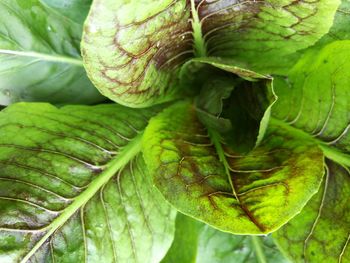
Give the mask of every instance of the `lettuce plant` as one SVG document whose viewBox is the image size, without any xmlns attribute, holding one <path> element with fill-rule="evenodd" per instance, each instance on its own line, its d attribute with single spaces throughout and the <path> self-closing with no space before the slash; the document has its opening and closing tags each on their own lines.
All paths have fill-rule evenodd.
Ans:
<svg viewBox="0 0 350 263">
<path fill-rule="evenodd" d="M 266 0 L 262 1 L 216 0 L 93 0 L 0 0 L 0 104 L 4 106 L 0 113 L 0 262 L 248 262 L 350 262 L 350 72 L 350 2 L 346 0 Z"/>
</svg>

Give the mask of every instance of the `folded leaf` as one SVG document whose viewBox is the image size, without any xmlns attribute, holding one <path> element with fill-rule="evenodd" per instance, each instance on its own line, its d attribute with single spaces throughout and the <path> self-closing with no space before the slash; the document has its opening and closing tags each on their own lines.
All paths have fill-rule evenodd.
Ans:
<svg viewBox="0 0 350 263">
<path fill-rule="evenodd" d="M 145 165 L 139 154 L 141 134 L 150 116 L 156 113 L 156 109 L 137 111 L 113 104 L 90 107 L 84 106 L 70 106 L 59 109 L 47 104 L 24 104 L 12 105 L 0 113 L 0 262 L 85 262 L 159 262 L 169 247 L 173 238 L 175 213 L 151 185 Z"/>
<path fill-rule="evenodd" d="M 349 168 L 337 164 L 331 161 L 327 161 L 327 172 L 320 190 L 309 202 L 300 214 L 278 231 L 274 235 L 280 246 L 290 258 L 294 262 L 314 262 L 345 263 L 350 261 L 350 212 L 348 199 L 350 192 L 350 175 Z"/>
<path fill-rule="evenodd" d="M 209 77 L 205 82 L 196 100 L 196 108 L 199 119 L 209 128 L 220 134 L 223 138 L 225 142 L 239 152 L 247 152 L 260 143 L 265 133 L 270 116 L 271 108 L 276 99 L 273 89 L 271 77 L 261 75 L 251 71 L 232 66 L 212 60 L 207 59 L 206 63 L 210 63 L 211 66 L 218 67 L 227 71 L 218 73 Z M 235 78 L 226 72 L 237 74 L 246 79 Z"/>
<path fill-rule="evenodd" d="M 189 263 L 193 262 L 202 263 L 242 263 L 249 262 L 253 263 L 268 262 L 284 263 L 288 261 L 282 255 L 274 244 L 270 237 L 260 237 L 238 236 L 222 232 L 200 222 L 178 213 L 176 220 L 176 230 L 175 239 L 171 247 L 166 256 L 161 263 L 173 263 L 184 262 Z"/>
<path fill-rule="evenodd" d="M 262 142 L 260 146 L 245 156 L 238 155 L 226 146 L 221 144 L 218 134 L 208 129 L 198 121 L 195 110 L 192 105 L 186 102 L 181 102 L 167 109 L 152 119 L 145 132 L 143 153 L 155 184 L 169 202 L 182 212 L 196 218 L 224 231 L 239 234 L 256 234 L 269 233 L 277 229 L 298 213 L 306 203 L 318 190 L 323 174 L 323 156 L 321 150 L 316 146 L 289 132 L 278 126 L 270 129 L 266 140 Z"/>
<path fill-rule="evenodd" d="M 20 101 L 48 101 L 55 104 L 70 103 L 78 104 L 95 103 L 104 100 L 88 79 L 84 70 L 80 56 L 79 44 L 81 36 L 82 25 L 70 20 L 73 13 L 80 13 L 79 17 L 85 17 L 86 12 L 76 4 L 82 0 L 60 1 L 61 5 L 54 1 L 26 0 L 2 0 L 0 4 L 0 105 L 6 105 Z M 58 13 L 55 7 L 60 5 L 63 9 L 63 3 L 72 5 L 70 11 Z"/>
</svg>

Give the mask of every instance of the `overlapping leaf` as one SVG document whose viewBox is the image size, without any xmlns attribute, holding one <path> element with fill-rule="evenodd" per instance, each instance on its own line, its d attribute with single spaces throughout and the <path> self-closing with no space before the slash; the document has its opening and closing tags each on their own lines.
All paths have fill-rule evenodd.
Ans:
<svg viewBox="0 0 350 263">
<path fill-rule="evenodd" d="M 255 263 L 268 262 L 285 263 L 287 261 L 279 251 L 270 237 L 260 237 L 238 236 L 222 232 L 200 222 L 185 216 L 179 213 L 176 220 L 176 230 L 175 239 L 167 255 L 162 261 L 162 263 L 194 262 L 201 263 L 231 263 L 229 262 L 241 263 L 250 262 Z"/>
<path fill-rule="evenodd" d="M 345 263 L 350 261 L 350 211 L 348 202 L 350 191 L 350 175 L 349 168 L 337 164 L 331 161 L 327 161 L 327 173 L 321 188 L 317 195 L 314 196 L 299 215 L 294 218 L 274 235 L 280 246 L 294 262 L 314 262 Z"/>
<path fill-rule="evenodd" d="M 273 111 L 275 117 L 283 121 L 287 124 L 305 132 L 311 135 L 313 139 L 326 146 L 332 147 L 333 151 L 339 150 L 344 153 L 350 154 L 350 108 L 349 85 L 350 85 L 349 74 L 347 69 L 350 65 L 350 54 L 348 51 L 350 47 L 350 41 L 338 41 L 324 47 L 318 54 L 310 54 L 303 58 L 295 67 L 284 81 L 280 79 L 276 82 L 275 89 L 279 99 L 276 104 Z"/>
<path fill-rule="evenodd" d="M 328 31 L 332 24 L 334 15 L 340 1 L 330 1 L 326 0 L 316 1 L 292 1 L 294 0 L 280 1 L 271 0 L 263 1 L 230 1 L 220 0 L 218 1 L 197 1 L 202 3 L 197 7 L 203 27 L 203 34 L 206 41 L 209 56 L 215 56 L 231 58 L 249 64 L 249 68 L 253 68 L 258 71 L 268 73 L 283 66 L 283 57 L 296 51 L 307 47 L 313 44 Z"/>
<path fill-rule="evenodd" d="M 348 196 L 350 192 L 349 187 L 350 143 L 350 125 L 349 74 L 347 69 L 349 65 L 349 53 L 350 41 L 336 41 L 323 48 L 319 53 L 309 53 L 301 59 L 285 80 L 276 81 L 276 90 L 279 100 L 273 110 L 273 114 L 284 127 L 288 126 L 291 132 L 303 134 L 304 138 L 319 144 L 328 160 L 326 168 L 327 174 L 322 187 L 318 194 L 310 201 L 301 214 L 287 224 L 276 236 L 283 249 L 294 259 L 298 262 L 346 262 L 350 260 L 348 247 L 349 241 L 350 229 Z"/>
<path fill-rule="evenodd" d="M 82 1 L 75 0 L 65 1 L 63 3 L 72 5 L 69 12 L 64 11 L 64 4 L 53 1 L 27 0 L 14 1 L 10 0 L 2 0 L 0 4 L 0 105 L 6 105 L 20 101 L 47 101 L 58 104 L 65 103 L 96 103 L 104 99 L 96 90 L 88 79 L 82 64 L 79 46 L 81 37 L 82 25 L 72 20 L 73 14 L 79 13 L 79 22 L 85 17 L 87 9 L 76 5 Z M 63 8 L 61 13 L 57 12 L 59 6 Z"/>
<path fill-rule="evenodd" d="M 149 181 L 146 167 L 139 154 L 140 146 L 140 134 L 156 109 L 137 111 L 116 105 L 82 106 L 70 106 L 59 109 L 47 104 L 15 104 L 0 112 L 0 261 L 5 263 L 24 262 L 159 262 L 169 247 L 173 237 L 175 213 L 154 189 Z"/>
<path fill-rule="evenodd" d="M 298 213 L 306 203 L 317 191 L 323 175 L 323 155 L 319 148 L 301 137 L 295 136 L 282 128 L 278 126 L 271 128 L 265 141 L 257 148 L 243 157 L 221 143 L 220 136 L 200 123 L 196 115 L 196 111 L 190 103 L 181 102 L 167 109 L 152 119 L 146 130 L 144 138 L 144 157 L 152 175 L 155 184 L 167 199 L 180 211 L 225 231 L 242 234 L 254 234 L 269 233 L 277 229 Z"/>
<path fill-rule="evenodd" d="M 179 72 L 182 64 L 195 56 L 204 56 L 224 57 L 231 60 L 230 63 L 234 65 L 238 64 L 245 68 L 253 68 L 270 73 L 268 69 L 283 67 L 285 56 L 312 45 L 328 31 L 332 24 L 335 12 L 340 2 L 339 0 L 324 0 L 308 2 L 291 0 L 283 1 L 231 1 L 221 0 L 217 1 L 183 0 L 151 1 L 131 1 L 95 0 L 86 23 L 83 41 L 83 55 L 86 68 L 90 77 L 101 92 L 108 97 L 120 103 L 137 107 L 150 105 L 183 95 L 186 90 L 196 88 L 179 86 Z"/>
<path fill-rule="evenodd" d="M 83 24 L 84 20 L 85 20 L 91 5 L 92 0 L 63 0 L 65 1 L 59 0 L 40 0 L 41 2 L 42 3 L 53 8 L 59 12 L 64 16 L 80 24 Z"/>
</svg>

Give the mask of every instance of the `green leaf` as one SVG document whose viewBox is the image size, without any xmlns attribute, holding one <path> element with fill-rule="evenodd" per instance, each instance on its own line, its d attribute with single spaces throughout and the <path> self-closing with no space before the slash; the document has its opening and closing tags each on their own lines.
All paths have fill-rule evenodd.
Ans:
<svg viewBox="0 0 350 263">
<path fill-rule="evenodd" d="M 219 231 L 209 226 L 178 213 L 176 221 L 176 228 L 175 239 L 171 247 L 166 256 L 161 263 L 173 263 L 184 262 L 189 263 L 193 262 L 204 263 L 227 263 L 232 262 L 239 263 L 250 262 L 263 263 L 270 262 L 283 263 L 288 261 L 282 255 L 274 244 L 270 237 L 261 237 L 237 236 Z"/>
<path fill-rule="evenodd" d="M 277 126 L 268 131 L 266 140 L 261 142 L 260 146 L 243 157 L 221 143 L 218 134 L 202 125 L 197 118 L 195 108 L 187 102 L 181 102 L 170 107 L 152 119 L 145 132 L 143 152 L 155 184 L 169 202 L 175 206 L 179 211 L 205 222 L 221 230 L 238 234 L 259 234 L 273 232 L 297 214 L 311 197 L 317 192 L 323 176 L 323 156 L 321 150 L 316 146 L 300 137 Z"/>
<path fill-rule="evenodd" d="M 92 0 L 40 0 L 41 3 L 45 4 L 50 7 L 51 7 L 59 12 L 64 16 L 80 24 L 83 24 L 84 20 L 85 20 L 91 5 Z"/>
<path fill-rule="evenodd" d="M 173 238 L 175 213 L 152 186 L 143 160 L 140 156 L 140 143 L 142 131 L 147 124 L 149 118 L 159 110 L 153 109 L 138 111 L 113 104 L 94 106 L 69 106 L 58 109 L 47 104 L 30 104 L 23 103 L 11 105 L 0 113 L 0 262 L 98 262 L 159 262 L 169 248 Z"/>
<path fill-rule="evenodd" d="M 198 256 L 199 236 L 203 229 L 204 225 L 200 222 L 192 219 L 180 213 L 177 213 L 176 222 L 176 227 L 174 240 L 171 246 L 166 255 L 161 262 L 164 263 L 170 263 L 185 262 L 187 263 L 196 262 L 197 256 Z"/>
<path fill-rule="evenodd" d="M 79 47 L 81 37 L 82 25 L 70 20 L 72 13 L 80 12 L 82 17 L 85 12 L 77 5 L 78 1 L 65 1 L 66 4 L 71 4 L 71 12 L 58 13 L 59 9 L 52 9 L 55 5 L 54 1 L 26 0 L 3 0 L 0 4 L 0 105 L 6 105 L 20 101 L 48 101 L 55 104 L 70 103 L 78 104 L 83 103 L 95 103 L 104 100 L 88 79 L 82 64 Z M 60 7 L 65 6 L 62 1 Z"/>
<path fill-rule="evenodd" d="M 282 247 L 294 259 L 298 262 L 349 262 L 349 251 L 348 247 L 350 231 L 350 226 L 347 200 L 350 190 L 349 174 L 350 160 L 350 104 L 348 88 L 350 84 L 348 71 L 350 55 L 350 41 L 336 41 L 326 46 L 317 53 L 313 52 L 307 53 L 291 71 L 288 77 L 275 82 L 276 92 L 279 98 L 273 109 L 273 115 L 280 120 L 272 120 L 308 140 L 320 146 L 328 159 L 326 168 L 327 174 L 322 188 L 319 192 L 309 203 L 301 213 L 276 235 Z"/>
<path fill-rule="evenodd" d="M 350 154 L 350 105 L 349 90 L 350 82 L 348 70 L 350 66 L 350 41 L 338 41 L 326 46 L 316 54 L 309 54 L 302 59 L 293 69 L 287 79 L 279 79 L 276 83 L 275 90 L 279 99 L 273 109 L 273 115 L 287 124 L 308 134 L 310 138 L 335 152 L 339 151 L 346 154 Z"/>
<path fill-rule="evenodd" d="M 193 55 L 191 25 L 189 21 L 191 11 L 184 0 L 144 1 L 135 0 L 131 1 L 127 0 L 116 1 L 112 0 L 93 1 L 90 13 L 86 22 L 83 36 L 82 49 L 85 66 L 89 76 L 102 94 L 119 103 L 137 107 L 147 106 L 156 103 L 162 102 L 183 95 L 179 92 L 177 75 L 183 62 Z"/>
<path fill-rule="evenodd" d="M 266 73 L 271 69 L 283 67 L 288 55 L 313 44 L 327 32 L 331 26 L 335 12 L 340 2 L 339 0 L 326 0 L 307 2 L 288 0 L 282 2 L 273 0 L 263 1 L 213 1 L 181 0 L 151 1 L 126 1 L 101 0 L 93 2 L 85 27 L 82 45 L 84 62 L 89 76 L 102 94 L 119 103 L 135 107 L 147 106 L 179 97 L 196 87 L 180 85 L 181 65 L 189 61 L 194 57 L 216 57 L 229 59 L 231 65 L 238 65 L 242 68 L 253 68 Z"/>
<path fill-rule="evenodd" d="M 350 175 L 349 168 L 328 160 L 326 168 L 327 172 L 324 181 L 320 190 L 309 202 L 300 214 L 298 215 L 282 228 L 274 234 L 274 238 L 278 241 L 279 245 L 293 262 L 315 262 L 344 263 L 350 261 L 350 212 L 349 208 L 350 180 Z"/>
<path fill-rule="evenodd" d="M 340 40 L 350 40 L 350 30 L 348 24 L 349 26 L 350 16 L 350 2 L 347 0 L 341 0 L 341 4 L 337 10 L 333 25 L 328 33 L 323 37 L 320 40 L 317 44 L 320 45 L 320 44 L 325 45 L 325 44 Z"/>
<path fill-rule="evenodd" d="M 203 27 L 203 36 L 206 41 L 208 56 L 222 57 L 227 58 L 234 59 L 234 63 L 244 63 L 242 67 L 254 69 L 259 72 L 270 73 L 277 71 L 287 63 L 289 59 L 288 55 L 312 45 L 325 34 L 327 33 L 333 22 L 333 18 L 340 3 L 340 0 L 300 1 L 287 0 L 281 1 L 269 0 L 267 1 L 221 1 L 205 2 L 198 7 Z"/>
<path fill-rule="evenodd" d="M 318 54 L 319 50 L 328 44 L 336 41 L 343 40 L 350 40 L 350 28 L 348 25 L 350 21 L 350 2 L 347 0 L 342 0 L 341 4 L 338 8 L 334 18 L 333 24 L 328 33 L 320 39 L 313 45 L 308 48 L 301 50 L 296 53 L 283 57 L 283 63 L 280 65 L 284 65 L 275 70 L 271 70 L 276 74 L 287 76 L 291 68 L 304 56 L 312 55 L 315 56 Z"/>
</svg>

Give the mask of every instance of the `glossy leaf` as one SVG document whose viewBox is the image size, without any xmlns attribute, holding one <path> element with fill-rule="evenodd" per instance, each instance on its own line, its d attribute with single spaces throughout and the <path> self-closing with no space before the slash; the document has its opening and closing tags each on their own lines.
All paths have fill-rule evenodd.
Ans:
<svg viewBox="0 0 350 263">
<path fill-rule="evenodd" d="M 227 59 L 231 65 L 238 65 L 242 68 L 254 68 L 267 73 L 272 68 L 280 68 L 284 57 L 313 44 L 327 32 L 331 26 L 335 12 L 340 2 L 339 0 L 325 0 L 309 2 L 267 0 L 269 1 L 245 1 L 241 2 L 221 0 L 217 1 L 181 0 L 153 1 L 131 1 L 95 0 L 85 27 L 82 46 L 85 66 L 90 77 L 102 94 L 117 102 L 135 107 L 147 106 L 179 97 L 194 87 L 182 86 L 179 77 L 181 66 L 194 57 L 222 57 Z"/>
<path fill-rule="evenodd" d="M 20 101 L 48 101 L 56 104 L 69 103 L 95 103 L 104 100 L 88 79 L 82 64 L 79 47 L 82 29 L 82 25 L 71 20 L 71 14 L 80 12 L 80 17 L 85 16 L 86 12 L 81 9 L 74 0 L 61 2 L 60 6 L 63 8 L 64 4 L 70 4 L 70 12 L 59 13 L 58 9 L 54 9 L 55 1 L 23 0 L 2 0 L 0 4 L 0 105 L 6 105 Z"/>
<path fill-rule="evenodd" d="M 239 263 L 252 262 L 250 263 L 270 262 L 283 263 L 287 262 L 274 244 L 270 237 L 260 237 L 238 236 L 222 232 L 200 222 L 178 213 L 176 221 L 176 230 L 175 239 L 171 247 L 166 256 L 161 263 L 173 263 L 184 262 L 189 263 L 193 262 L 202 263 L 228 263 L 232 262 Z"/>
<path fill-rule="evenodd" d="M 5 263 L 10 262 L 141 262 L 159 262 L 169 247 L 173 238 L 175 213 L 152 186 L 143 159 L 139 156 L 141 134 L 150 117 L 156 113 L 156 109 L 138 111 L 111 104 L 91 107 L 85 106 L 69 106 L 58 109 L 47 104 L 24 104 L 14 104 L 0 113 L 0 261 Z"/>
<path fill-rule="evenodd" d="M 350 261 L 350 211 L 349 207 L 350 181 L 350 175 L 349 168 L 337 164 L 331 161 L 327 161 L 327 173 L 321 188 L 317 195 L 313 197 L 300 214 L 293 219 L 286 225 L 278 231 L 274 235 L 280 246 L 290 258 L 294 262 L 314 262 L 345 263 Z"/>
<path fill-rule="evenodd" d="M 155 184 L 169 202 L 182 212 L 224 231 L 240 234 L 255 234 L 270 233 L 277 229 L 298 213 L 306 203 L 318 190 L 323 174 L 323 155 L 319 148 L 301 137 L 295 136 L 278 126 L 271 128 L 267 135 L 267 139 L 258 147 L 245 156 L 241 156 L 221 143 L 219 135 L 201 124 L 192 105 L 186 102 L 181 102 L 167 109 L 152 119 L 145 132 L 143 153 Z"/>
</svg>

